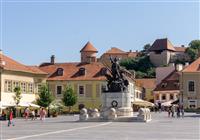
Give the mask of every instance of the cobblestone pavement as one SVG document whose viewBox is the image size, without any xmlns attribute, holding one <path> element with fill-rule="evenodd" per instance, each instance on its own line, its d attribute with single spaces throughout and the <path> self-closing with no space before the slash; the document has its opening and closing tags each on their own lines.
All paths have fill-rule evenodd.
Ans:
<svg viewBox="0 0 200 140">
<path fill-rule="evenodd" d="M 7 127 L 7 122 L 1 120 L 1 139 L 20 140 L 22 139 L 27 140 L 89 140 L 149 140 L 190 140 L 194 139 L 199 140 L 200 138 L 200 115 L 192 113 L 186 113 L 185 118 L 168 118 L 167 113 L 163 112 L 164 113 L 152 113 L 152 121 L 148 123 L 134 122 L 77 122 L 79 116 L 60 116 L 56 118 L 49 118 L 42 122 L 39 120 L 32 121 L 30 120 L 26 121 L 23 119 L 15 119 L 15 126 Z"/>
</svg>

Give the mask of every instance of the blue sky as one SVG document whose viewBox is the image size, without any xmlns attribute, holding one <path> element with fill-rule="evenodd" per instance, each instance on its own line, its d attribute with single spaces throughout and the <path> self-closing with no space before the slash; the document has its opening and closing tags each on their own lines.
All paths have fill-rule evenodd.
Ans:
<svg viewBox="0 0 200 140">
<path fill-rule="evenodd" d="M 126 51 L 133 50 L 141 50 L 144 45 L 148 43 L 152 44 L 155 39 L 168 37 L 174 45 L 187 45 L 191 40 L 199 38 L 199 5 L 196 1 L 190 2 L 129 2 L 131 1 L 123 2 L 62 2 L 65 0 L 58 2 L 26 2 L 14 0 L 12 1 L 7 0 L 3 1 L 2 18 L 2 35 L 3 44 L 2 49 L 5 54 L 22 63 L 30 65 L 37 65 L 45 61 L 49 61 L 50 55 L 55 54 L 57 62 L 80 61 L 80 49 L 89 41 L 99 50 L 98 57 L 100 55 L 111 47 L 117 47 Z"/>
</svg>

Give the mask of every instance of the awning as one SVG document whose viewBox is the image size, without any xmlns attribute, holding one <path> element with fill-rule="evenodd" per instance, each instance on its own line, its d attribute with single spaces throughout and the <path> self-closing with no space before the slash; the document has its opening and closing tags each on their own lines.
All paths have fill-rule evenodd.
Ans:
<svg viewBox="0 0 200 140">
<path fill-rule="evenodd" d="M 23 107 L 35 107 L 39 108 L 41 106 L 28 102 L 21 102 L 17 105 Z"/>
<path fill-rule="evenodd" d="M 134 100 L 132 104 L 135 105 L 147 107 L 153 107 L 155 105 L 152 103 L 141 99 L 137 99 L 136 97 L 135 102 Z"/>
<path fill-rule="evenodd" d="M 12 102 L 9 103 L 4 101 L 0 101 L 0 106 L 3 107 L 11 107 L 16 105 Z"/>
<path fill-rule="evenodd" d="M 173 104 L 171 103 L 175 101 L 173 100 L 172 100 L 165 102 L 161 103 L 161 106 L 171 106 Z"/>
<path fill-rule="evenodd" d="M 170 104 L 179 104 L 180 100 L 179 102 L 179 99 L 178 99 L 174 101 Z"/>
</svg>

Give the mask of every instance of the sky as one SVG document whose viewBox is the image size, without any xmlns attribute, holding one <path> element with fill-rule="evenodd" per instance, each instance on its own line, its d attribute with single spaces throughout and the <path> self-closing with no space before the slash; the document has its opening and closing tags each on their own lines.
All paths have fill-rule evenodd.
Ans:
<svg viewBox="0 0 200 140">
<path fill-rule="evenodd" d="M 103 1 L 99 0 L 90 1 L 48 0 L 25 1 L 21 0 L 1 0 L 1 48 L 4 54 L 26 65 L 38 65 L 44 62 L 49 62 L 50 56 L 54 54 L 56 57 L 56 62 L 75 62 L 80 61 L 80 50 L 89 40 L 99 52 L 97 56 L 100 57 L 102 53 L 113 47 L 117 47 L 125 51 L 134 50 L 141 50 L 145 44 L 149 43 L 152 44 L 157 38 L 168 38 L 175 46 L 188 45 L 191 40 L 198 39 L 200 38 L 200 9 L 199 11 L 200 3 L 198 0 L 189 1 L 185 0 L 177 1 L 158 1 L 154 0 L 138 1 L 121 1 L 117 0 L 113 1 Z"/>
</svg>

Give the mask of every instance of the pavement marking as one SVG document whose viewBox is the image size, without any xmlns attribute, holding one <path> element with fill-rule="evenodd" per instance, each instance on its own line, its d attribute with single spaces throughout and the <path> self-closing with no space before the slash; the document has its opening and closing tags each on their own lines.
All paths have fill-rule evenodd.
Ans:
<svg viewBox="0 0 200 140">
<path fill-rule="evenodd" d="M 77 130 L 87 129 L 92 128 L 103 126 L 111 124 L 113 122 L 108 122 L 106 123 L 100 124 L 91 126 L 83 127 L 76 128 L 63 130 L 48 132 L 39 134 L 31 135 L 20 137 L 13 138 L 7 139 L 5 140 L 18 140 L 30 138 L 35 137 L 43 136 L 52 134 L 56 134 L 65 132 L 69 132 Z"/>
</svg>

